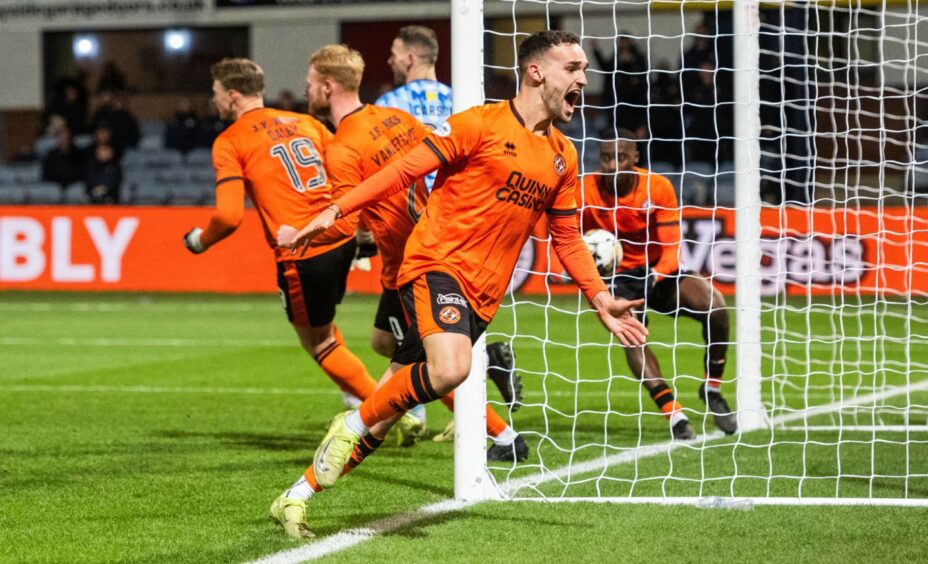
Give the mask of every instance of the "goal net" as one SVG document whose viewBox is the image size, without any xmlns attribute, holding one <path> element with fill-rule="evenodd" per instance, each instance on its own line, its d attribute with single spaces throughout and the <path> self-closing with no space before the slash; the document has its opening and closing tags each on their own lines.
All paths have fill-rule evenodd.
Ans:
<svg viewBox="0 0 928 564">
<path fill-rule="evenodd" d="M 511 342 L 525 390 L 524 402 L 512 409 L 489 398 L 530 444 L 530 457 L 524 462 L 488 464 L 500 492 L 509 499 L 578 499 L 704 503 L 706 498 L 751 498 L 758 503 L 857 503 L 928 504 L 928 127 L 928 11 L 916 1 L 744 2 L 697 2 L 488 0 L 483 3 L 484 95 L 489 101 L 510 98 L 519 86 L 515 55 L 520 40 L 539 29 L 561 29 L 578 33 L 591 64 L 581 112 L 561 130 L 577 145 L 583 176 L 602 177 L 602 142 L 635 133 L 642 167 L 669 179 L 680 204 L 681 268 L 710 282 L 725 298 L 712 300 L 705 316 L 727 316 L 728 324 L 700 322 L 679 298 L 684 277 L 676 279 L 675 308 L 665 315 L 657 298 L 649 296 L 649 346 L 659 363 L 659 372 L 698 438 L 674 440 L 673 423 L 631 369 L 624 350 L 604 330 L 558 264 L 542 224 L 525 248 L 506 301 L 488 332 L 488 340 Z M 728 351 L 720 392 L 737 416 L 739 431 L 730 435 L 720 431 L 699 393 L 708 373 L 706 339 Z M 648 198 L 637 211 L 654 222 Z"/>
</svg>

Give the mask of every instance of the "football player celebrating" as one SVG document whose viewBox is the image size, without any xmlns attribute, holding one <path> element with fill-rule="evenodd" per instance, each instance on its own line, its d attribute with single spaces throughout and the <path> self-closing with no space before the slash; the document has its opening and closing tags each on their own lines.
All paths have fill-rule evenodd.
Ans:
<svg viewBox="0 0 928 564">
<path fill-rule="evenodd" d="M 397 281 L 410 328 L 394 359 L 403 366 L 355 411 L 335 420 L 315 453 L 312 469 L 319 486 L 332 486 L 352 459 L 352 453 L 372 426 L 395 419 L 417 404 L 430 402 L 450 392 L 469 375 L 473 342 L 483 333 L 501 304 L 521 249 L 540 217 L 547 215 L 554 250 L 603 323 L 626 346 L 643 346 L 648 332 L 631 310 L 644 302 L 615 299 L 600 278 L 578 230 L 575 195 L 578 183 L 577 153 L 570 141 L 551 124 L 571 120 L 585 85 L 588 63 L 577 34 L 546 30 L 529 36 L 519 47 L 518 58 L 522 79 L 519 92 L 513 100 L 476 107 L 456 115 L 402 158 L 381 170 L 322 212 L 297 234 L 293 242 L 296 254 L 334 225 L 336 220 L 403 190 L 414 180 L 440 168 L 434 191 L 407 244 Z M 306 528 L 305 511 L 293 510 L 287 518 Z M 424 347 L 425 361 L 418 355 Z"/>
<path fill-rule="evenodd" d="M 221 118 L 235 121 L 214 142 L 212 155 L 216 176 L 216 209 L 206 229 L 194 228 L 182 238 L 187 249 L 196 254 L 202 253 L 233 233 L 241 223 L 244 213 L 244 199 L 247 192 L 262 220 L 266 239 L 276 257 L 278 287 L 285 303 L 286 313 L 303 347 L 343 392 L 362 399 L 368 397 L 377 385 L 362 363 L 345 345 L 333 321 L 346 289 L 346 279 L 355 250 L 354 225 L 349 221 L 343 222 L 323 239 L 318 239 L 299 260 L 293 260 L 289 250 L 277 247 L 276 234 L 279 225 L 307 222 L 333 201 L 321 154 L 333 137 L 324 125 L 310 116 L 267 108 L 263 106 L 264 73 L 258 65 L 247 59 L 225 59 L 212 66 L 213 100 Z"/>
<path fill-rule="evenodd" d="M 619 139 L 602 142 L 600 149 L 601 170 L 584 178 L 582 194 L 577 195 L 582 204 L 581 230 L 602 229 L 616 235 L 622 246 L 622 259 L 614 274 L 606 277 L 614 296 L 631 300 L 644 299 L 646 307 L 663 314 L 693 318 L 701 324 L 706 345 L 704 381 L 699 390 L 699 396 L 707 405 L 718 428 L 730 435 L 737 430 L 737 422 L 721 392 L 721 383 L 725 366 L 729 335 L 729 319 L 724 297 L 705 278 L 680 268 L 679 256 L 681 240 L 680 211 L 673 187 L 667 178 L 637 166 L 639 158 L 635 133 L 621 128 L 616 131 Z M 696 435 L 673 391 L 662 378 L 658 361 L 652 350 L 646 346 L 624 349 L 630 368 L 668 419 L 675 439 L 693 439 Z"/>
</svg>

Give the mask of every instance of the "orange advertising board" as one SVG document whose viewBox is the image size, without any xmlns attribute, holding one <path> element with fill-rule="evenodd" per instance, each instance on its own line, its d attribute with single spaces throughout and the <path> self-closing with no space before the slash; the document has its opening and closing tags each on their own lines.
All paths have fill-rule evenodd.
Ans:
<svg viewBox="0 0 928 564">
<path fill-rule="evenodd" d="M 184 248 L 181 236 L 194 226 L 205 227 L 212 210 L 208 208 L 160 207 L 0 206 L 0 289 L 150 291 L 248 293 L 277 292 L 273 255 L 265 242 L 259 217 L 249 209 L 237 232 L 202 255 L 193 255 Z M 764 208 L 761 213 L 763 259 L 759 269 L 763 294 L 829 294 L 838 288 L 857 293 L 928 293 L 928 209 L 870 208 L 836 211 L 824 208 Z M 735 268 L 734 211 L 725 209 L 684 208 L 681 262 L 685 268 L 708 275 L 723 292 L 732 294 Z M 528 293 L 574 293 L 576 288 L 567 280 L 547 240 L 545 224 L 540 223 L 524 249 L 512 282 L 517 291 Z M 380 292 L 378 257 L 373 258 L 371 272 L 353 271 L 349 278 L 349 290 L 364 293 Z"/>
</svg>

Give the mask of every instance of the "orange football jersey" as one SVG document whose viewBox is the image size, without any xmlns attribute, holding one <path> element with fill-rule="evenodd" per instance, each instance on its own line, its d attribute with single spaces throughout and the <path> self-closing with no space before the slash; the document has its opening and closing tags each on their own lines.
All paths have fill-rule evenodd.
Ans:
<svg viewBox="0 0 928 564">
<path fill-rule="evenodd" d="M 425 210 L 408 241 L 398 281 L 401 286 L 429 271 L 445 272 L 456 280 L 479 316 L 489 322 L 497 310 L 508 286 L 519 255 L 533 228 L 543 214 L 572 215 L 576 213 L 576 192 L 578 184 L 577 156 L 574 147 L 562 133 L 552 127 L 544 137 L 528 131 L 512 103 L 508 101 L 480 106 L 452 116 L 446 124 L 432 132 L 424 141 L 437 155 L 442 164 Z"/>
<path fill-rule="evenodd" d="M 620 268 L 624 270 L 657 263 L 662 256 L 663 246 L 657 237 L 657 228 L 662 225 L 679 225 L 680 211 L 673 186 L 667 178 L 635 166 L 635 187 L 626 195 L 617 199 L 611 194 L 604 194 L 600 187 L 601 176 L 594 173 L 584 177 L 582 193 L 577 195 L 582 205 L 581 228 L 583 232 L 593 229 L 603 229 L 614 234 L 622 242 L 623 257 Z"/>
<path fill-rule="evenodd" d="M 262 221 L 267 241 L 278 260 L 290 260 L 289 250 L 278 248 L 276 242 L 277 230 L 283 223 L 300 229 L 334 200 L 321 157 L 333 136 L 318 120 L 306 115 L 266 108 L 248 111 L 226 129 L 214 142 L 212 153 L 213 164 L 216 170 L 217 189 L 221 190 L 222 184 L 231 180 L 243 180 L 247 191 Z M 302 258 L 316 256 L 347 242 L 348 236 L 341 235 L 335 239 L 310 247 Z"/>
<path fill-rule="evenodd" d="M 411 115 L 399 109 L 366 105 L 346 116 L 339 124 L 334 138 L 325 151 L 325 162 L 334 193 L 339 194 L 349 191 L 422 141 L 430 130 Z M 360 221 L 372 231 L 382 258 L 381 282 L 385 289 L 397 289 L 396 279 L 408 238 L 425 203 L 426 189 L 423 182 L 417 181 L 406 190 L 370 205 L 361 212 Z"/>
</svg>

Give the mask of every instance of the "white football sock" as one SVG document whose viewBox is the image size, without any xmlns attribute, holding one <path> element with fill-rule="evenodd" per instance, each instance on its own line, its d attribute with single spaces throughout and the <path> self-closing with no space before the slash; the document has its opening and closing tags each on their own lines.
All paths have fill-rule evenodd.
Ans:
<svg viewBox="0 0 928 564">
<path fill-rule="evenodd" d="M 299 480 L 292 485 L 285 495 L 287 498 L 310 499 L 315 493 L 315 492 L 306 480 L 304 476 L 301 476 Z"/>
<path fill-rule="evenodd" d="M 512 426 L 507 426 L 500 434 L 496 436 L 491 438 L 496 445 L 501 446 L 508 446 L 512 444 L 518 435 L 511 427 Z"/>
<path fill-rule="evenodd" d="M 426 420 L 426 412 L 425 405 L 420 404 L 407 411 L 412 415 L 420 421 L 424 423 Z"/>
<path fill-rule="evenodd" d="M 368 428 L 363 421 L 358 410 L 355 410 L 344 419 L 346 427 L 359 437 L 363 436 L 368 432 Z"/>
</svg>

